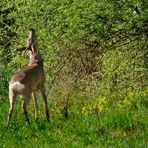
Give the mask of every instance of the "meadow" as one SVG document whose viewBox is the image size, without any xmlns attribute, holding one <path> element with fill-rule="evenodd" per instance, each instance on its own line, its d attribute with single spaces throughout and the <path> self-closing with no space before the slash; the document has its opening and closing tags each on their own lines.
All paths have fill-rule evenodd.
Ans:
<svg viewBox="0 0 148 148">
<path fill-rule="evenodd" d="M 126 101 L 126 99 L 119 103 L 111 105 L 111 101 L 104 97 L 99 99 L 101 100 L 94 103 L 95 99 L 92 101 L 86 104 L 86 98 L 78 98 L 73 102 L 69 108 L 69 115 L 67 119 L 64 116 L 62 107 L 50 101 L 49 105 L 50 113 L 50 122 L 46 121 L 43 108 L 42 98 L 39 99 L 40 105 L 39 120 L 37 121 L 34 120 L 34 107 L 32 99 L 28 109 L 31 122 L 30 126 L 25 120 L 25 118 L 21 111 L 21 106 L 22 100 L 19 99 L 16 101 L 14 113 L 12 118 L 12 122 L 9 127 L 6 126 L 7 116 L 9 105 L 8 99 L 0 101 L 0 148 L 39 147 L 56 147 L 54 148 L 63 147 L 69 148 L 74 147 L 74 148 L 97 147 L 105 147 L 138 148 L 146 148 L 148 145 L 148 105 L 146 92 L 143 93 L 135 93 L 130 96 L 131 101 Z M 139 96 L 141 100 L 139 103 Z"/>
</svg>

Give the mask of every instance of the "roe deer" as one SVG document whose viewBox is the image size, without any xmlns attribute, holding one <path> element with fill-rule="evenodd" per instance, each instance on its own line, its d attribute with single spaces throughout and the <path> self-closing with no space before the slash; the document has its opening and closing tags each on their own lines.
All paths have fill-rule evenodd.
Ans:
<svg viewBox="0 0 148 148">
<path fill-rule="evenodd" d="M 41 93 L 44 100 L 45 108 L 46 112 L 46 116 L 47 120 L 49 120 L 48 107 L 47 102 L 47 98 L 45 92 L 44 84 L 45 80 L 45 76 L 43 66 L 43 60 L 40 53 L 39 52 L 37 39 L 36 34 L 34 29 L 31 29 L 29 33 L 29 36 L 27 41 L 27 45 L 24 47 L 17 49 L 17 51 L 24 51 L 24 52 L 28 50 L 30 51 L 30 55 L 29 62 L 28 66 L 23 69 L 20 70 L 14 74 L 9 83 L 9 95 L 10 107 L 8 115 L 8 121 L 7 123 L 9 126 L 14 106 L 14 102 L 17 96 L 20 95 L 24 97 L 23 109 L 24 111 L 25 117 L 28 123 L 30 123 L 29 120 L 27 112 L 27 106 L 32 95 L 34 99 L 35 109 L 35 119 L 39 118 L 38 117 L 38 105 L 36 96 L 35 91 L 40 90 Z"/>
</svg>

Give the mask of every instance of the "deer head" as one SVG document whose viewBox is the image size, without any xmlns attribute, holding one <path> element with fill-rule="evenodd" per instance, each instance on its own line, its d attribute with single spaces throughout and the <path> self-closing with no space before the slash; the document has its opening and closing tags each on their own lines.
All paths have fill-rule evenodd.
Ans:
<svg viewBox="0 0 148 148">
<path fill-rule="evenodd" d="M 27 40 L 27 44 L 23 47 L 22 48 L 18 48 L 17 51 L 22 52 L 26 52 L 27 50 L 31 52 L 31 54 L 37 53 L 38 54 L 39 54 L 38 43 L 37 39 L 36 32 L 34 29 L 30 29 L 29 31 L 29 35 Z"/>
<path fill-rule="evenodd" d="M 36 31 L 34 29 L 30 29 L 29 31 L 29 35 L 27 40 L 27 44 L 23 47 L 22 48 L 18 48 L 17 51 L 23 53 L 23 54 L 27 51 L 31 52 L 30 53 L 29 61 L 29 65 L 33 64 L 34 63 L 38 63 L 42 65 L 43 64 L 43 60 L 40 54 L 38 46 L 38 42 L 36 34 Z"/>
</svg>

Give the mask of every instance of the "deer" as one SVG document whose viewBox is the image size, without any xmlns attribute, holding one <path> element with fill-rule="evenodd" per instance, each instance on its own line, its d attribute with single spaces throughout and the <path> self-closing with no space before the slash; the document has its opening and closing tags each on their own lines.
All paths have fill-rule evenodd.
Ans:
<svg viewBox="0 0 148 148">
<path fill-rule="evenodd" d="M 30 29 L 28 38 L 26 46 L 17 49 L 18 52 L 23 52 L 30 51 L 29 62 L 28 66 L 25 67 L 16 72 L 12 77 L 9 83 L 9 98 L 10 106 L 9 110 L 8 115 L 7 125 L 9 125 L 12 117 L 12 113 L 14 108 L 14 103 L 16 99 L 17 96 L 22 96 L 24 99 L 23 106 L 23 113 L 24 111 L 26 121 L 30 124 L 29 118 L 28 115 L 27 107 L 29 103 L 31 96 L 33 96 L 34 103 L 35 109 L 35 119 L 38 120 L 38 104 L 37 100 L 36 91 L 40 91 L 41 95 L 42 95 L 45 107 L 45 111 L 47 120 L 49 121 L 49 115 L 48 110 L 47 97 L 45 91 L 45 84 L 44 86 L 45 80 L 45 76 L 43 64 L 43 60 L 41 55 L 39 51 L 37 38 L 36 33 L 37 32 L 33 29 Z"/>
</svg>

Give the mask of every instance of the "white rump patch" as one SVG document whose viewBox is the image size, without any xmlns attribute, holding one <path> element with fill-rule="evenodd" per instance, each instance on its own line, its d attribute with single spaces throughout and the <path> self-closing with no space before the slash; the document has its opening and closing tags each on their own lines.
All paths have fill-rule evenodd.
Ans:
<svg viewBox="0 0 148 148">
<path fill-rule="evenodd" d="M 18 81 L 15 82 L 11 84 L 10 85 L 10 89 L 12 89 L 18 91 L 22 90 L 22 89 L 26 87 Z"/>
</svg>

